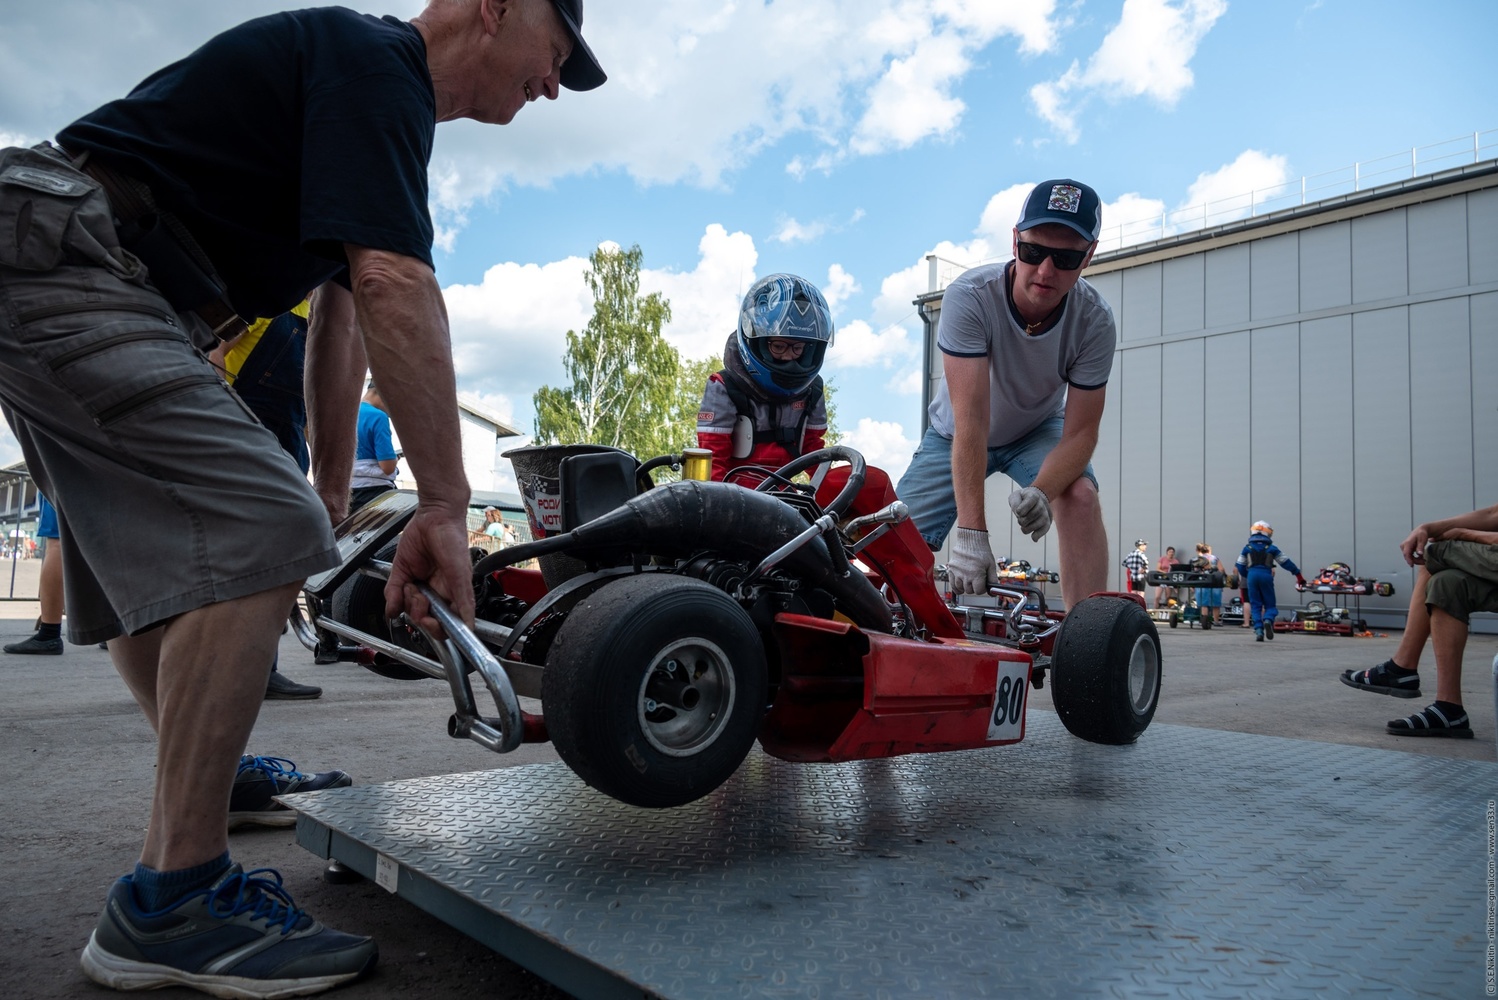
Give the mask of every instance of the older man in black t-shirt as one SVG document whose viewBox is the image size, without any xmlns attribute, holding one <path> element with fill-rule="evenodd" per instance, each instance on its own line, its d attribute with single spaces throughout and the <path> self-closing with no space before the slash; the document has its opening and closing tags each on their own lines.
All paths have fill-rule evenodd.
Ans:
<svg viewBox="0 0 1498 1000">
<path fill-rule="evenodd" d="M 469 491 L 462 468 L 448 325 L 432 264 L 426 171 L 436 122 L 464 118 L 505 125 L 530 101 L 602 84 L 605 76 L 581 36 L 582 0 L 436 0 L 410 23 L 332 8 L 274 14 L 230 30 L 59 133 L 57 146 L 0 151 L 0 400 L 34 476 L 57 504 L 65 546 L 70 640 L 109 643 L 117 668 L 160 736 L 151 820 L 137 870 L 117 882 L 82 959 L 88 976 L 111 987 L 138 989 L 177 984 L 247 997 L 312 992 L 356 977 L 375 963 L 374 942 L 328 929 L 295 909 L 278 879 L 244 873 L 227 854 L 226 805 L 241 753 L 260 705 L 281 622 L 303 577 L 337 563 L 330 525 L 346 512 L 355 415 L 367 362 L 410 449 L 421 501 L 394 558 L 387 607 L 435 625 L 414 581 L 425 580 L 467 620 L 474 613 L 465 519 Z M 306 357 L 315 494 L 267 430 L 253 421 L 197 350 L 236 330 L 236 316 L 275 316 L 315 294 Z"/>
</svg>

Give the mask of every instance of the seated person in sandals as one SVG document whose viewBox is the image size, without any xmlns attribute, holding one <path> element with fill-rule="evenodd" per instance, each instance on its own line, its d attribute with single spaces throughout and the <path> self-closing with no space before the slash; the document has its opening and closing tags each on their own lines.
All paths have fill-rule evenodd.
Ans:
<svg viewBox="0 0 1498 1000">
<path fill-rule="evenodd" d="M 1418 663 L 1427 639 L 1431 639 L 1436 663 L 1436 700 L 1417 714 L 1388 722 L 1386 729 L 1392 735 L 1472 739 L 1471 724 L 1462 705 L 1461 674 L 1470 613 L 1477 611 L 1498 611 L 1498 505 L 1417 527 L 1400 546 L 1407 563 L 1418 568 L 1404 636 L 1393 657 L 1369 669 L 1343 672 L 1341 682 L 1358 689 L 1409 699 L 1421 696 Z"/>
</svg>

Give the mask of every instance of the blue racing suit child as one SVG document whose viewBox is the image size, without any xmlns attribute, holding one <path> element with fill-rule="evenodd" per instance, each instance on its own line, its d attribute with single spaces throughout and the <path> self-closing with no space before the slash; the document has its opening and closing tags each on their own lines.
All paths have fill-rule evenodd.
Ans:
<svg viewBox="0 0 1498 1000">
<path fill-rule="evenodd" d="M 1236 563 L 1236 567 L 1245 584 L 1247 595 L 1246 603 L 1251 607 L 1251 624 L 1255 630 L 1271 629 L 1278 612 L 1273 580 L 1273 568 L 1277 563 L 1296 576 L 1297 582 L 1304 583 L 1304 578 L 1297 566 L 1274 545 L 1269 534 L 1262 531 L 1257 531 L 1251 534 Z"/>
</svg>

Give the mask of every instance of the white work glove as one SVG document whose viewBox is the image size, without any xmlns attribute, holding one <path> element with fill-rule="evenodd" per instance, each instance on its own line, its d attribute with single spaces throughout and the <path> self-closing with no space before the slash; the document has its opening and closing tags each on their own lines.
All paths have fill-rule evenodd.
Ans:
<svg viewBox="0 0 1498 1000">
<path fill-rule="evenodd" d="M 983 530 L 957 527 L 952 537 L 951 556 L 947 565 L 948 581 L 954 594 L 987 594 L 989 581 L 998 579 L 996 560 L 988 540 L 988 533 Z"/>
<path fill-rule="evenodd" d="M 1036 542 L 1048 532 L 1052 524 L 1052 513 L 1049 500 L 1043 491 L 1036 487 L 1030 486 L 1012 492 L 1008 499 L 1009 505 L 1015 516 L 1021 531 L 1029 535 Z"/>
</svg>

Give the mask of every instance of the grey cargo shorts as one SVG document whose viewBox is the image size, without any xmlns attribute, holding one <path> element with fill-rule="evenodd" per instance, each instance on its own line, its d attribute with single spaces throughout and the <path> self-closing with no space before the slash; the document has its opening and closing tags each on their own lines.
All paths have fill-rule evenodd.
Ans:
<svg viewBox="0 0 1498 1000">
<path fill-rule="evenodd" d="M 53 150 L 0 149 L 0 404 L 37 483 L 59 511 L 69 640 L 83 644 L 143 631 L 187 611 L 282 586 L 337 564 L 337 554 L 326 512 L 297 466 L 226 384 L 192 342 L 205 328 L 195 317 L 180 317 L 150 284 L 141 263 L 119 247 L 107 199 L 96 183 Z"/>
</svg>

